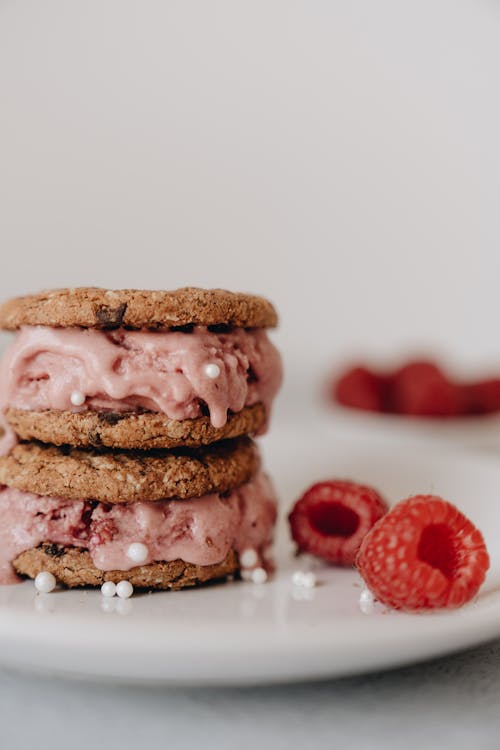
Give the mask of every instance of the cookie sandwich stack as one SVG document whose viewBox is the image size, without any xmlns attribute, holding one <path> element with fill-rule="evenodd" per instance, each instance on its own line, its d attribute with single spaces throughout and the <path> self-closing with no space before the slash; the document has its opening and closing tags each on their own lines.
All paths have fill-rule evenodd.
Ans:
<svg viewBox="0 0 500 750">
<path fill-rule="evenodd" d="M 242 571 L 262 581 L 276 517 L 276 501 L 270 480 L 261 471 L 258 451 L 251 437 L 267 430 L 272 403 L 281 383 L 281 360 L 265 330 L 277 324 L 275 309 L 267 300 L 251 295 L 193 288 L 170 291 L 110 290 L 81 288 L 50 291 L 9 301 L 0 308 L 0 327 L 16 333 L 0 364 L 0 416 L 4 433 L 0 443 L 0 583 L 6 584 L 47 572 L 69 587 L 127 581 L 134 586 L 151 589 L 175 589 L 230 577 Z"/>
</svg>

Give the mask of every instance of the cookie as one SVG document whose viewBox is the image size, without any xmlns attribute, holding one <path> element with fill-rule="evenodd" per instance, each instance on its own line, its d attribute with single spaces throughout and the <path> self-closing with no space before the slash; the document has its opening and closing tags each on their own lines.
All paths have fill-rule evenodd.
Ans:
<svg viewBox="0 0 500 750">
<path fill-rule="evenodd" d="M 190 287 L 169 291 L 131 290 L 109 290 L 84 287 L 80 288 L 48 290 L 32 295 L 15 298 L 0 306 L 0 327 L 10 331 L 25 325 L 41 325 L 55 327 L 78 327 L 104 329 L 124 328 L 162 330 L 194 325 L 211 326 L 231 326 L 247 328 L 264 328 L 277 326 L 277 314 L 271 303 L 265 299 L 254 295 L 231 292 L 219 289 L 205 289 Z"/>
<path fill-rule="evenodd" d="M 187 563 L 179 559 L 169 562 L 158 562 L 135 567 L 128 571 L 101 571 L 95 567 L 87 550 L 74 547 L 67 547 L 50 543 L 45 543 L 22 553 L 12 562 L 17 574 L 34 579 L 41 570 L 51 572 L 59 582 L 70 588 L 86 586 L 99 587 L 106 581 L 118 582 L 122 580 L 129 580 L 134 587 L 148 589 L 180 589 L 222 579 L 239 571 L 238 555 L 232 549 L 223 561 L 217 564 L 202 566 Z"/>
<path fill-rule="evenodd" d="M 85 450 L 74 448 L 49 446 L 36 443 L 19 443 L 7 455 L 0 458 L 0 483 L 33 493 L 71 499 L 91 499 L 108 503 L 184 499 L 198 497 L 215 492 L 223 493 L 236 488 L 250 480 L 259 467 L 259 454 L 251 438 L 242 437 L 197 449 L 177 449 L 171 452 L 159 451 L 151 453 Z"/>
<path fill-rule="evenodd" d="M 263 405 L 259 403 L 252 406 L 244 407 L 241 412 L 229 414 L 227 422 L 222 428 L 214 428 L 208 416 L 179 421 L 170 419 L 161 413 L 149 412 L 121 412 L 99 411 L 74 412 L 53 410 L 31 411 L 10 408 L 5 415 L 8 422 L 22 440 L 36 440 L 57 445 L 69 445 L 77 447 L 98 447 L 147 450 L 154 449 L 170 449 L 182 446 L 189 447 L 201 446 L 247 434 L 256 434 L 266 422 L 266 413 Z"/>
</svg>

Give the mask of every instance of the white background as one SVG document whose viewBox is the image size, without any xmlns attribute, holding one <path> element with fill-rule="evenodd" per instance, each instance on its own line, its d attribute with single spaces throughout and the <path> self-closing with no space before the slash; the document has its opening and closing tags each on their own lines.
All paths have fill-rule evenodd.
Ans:
<svg viewBox="0 0 500 750">
<path fill-rule="evenodd" d="M 408 351 L 434 350 L 463 369 L 500 368 L 500 294 L 500 3 L 495 0 L 251 0 L 84 0 L 0 0 L 0 297 L 52 286 L 86 284 L 169 288 L 190 283 L 261 292 L 277 302 L 283 320 L 276 340 L 285 352 L 289 385 L 296 378 L 306 392 L 334 364 L 354 353 L 388 361 Z"/>
</svg>

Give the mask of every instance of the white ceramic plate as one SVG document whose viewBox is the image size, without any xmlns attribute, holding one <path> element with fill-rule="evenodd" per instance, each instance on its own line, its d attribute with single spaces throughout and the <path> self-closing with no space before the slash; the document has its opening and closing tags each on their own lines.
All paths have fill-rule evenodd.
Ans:
<svg viewBox="0 0 500 750">
<path fill-rule="evenodd" d="M 448 451 L 437 444 L 429 446 L 385 439 L 369 444 L 354 436 L 339 440 L 332 431 L 318 426 L 305 441 L 303 431 L 278 434 L 264 441 L 268 460 L 286 509 L 307 484 L 328 476 L 350 477 L 376 485 L 392 502 L 415 493 L 439 493 L 456 503 L 483 530 L 491 556 L 491 570 L 477 600 L 459 611 L 415 616 L 377 609 L 366 615 L 359 609 L 360 580 L 354 571 L 317 566 L 318 586 L 310 592 L 292 587 L 290 573 L 297 567 L 282 518 L 279 549 L 279 571 L 275 580 L 267 584 L 235 583 L 193 590 L 135 596 L 130 600 L 104 600 L 98 591 L 58 591 L 48 595 L 35 595 L 32 583 L 0 588 L 0 665 L 96 679 L 173 684 L 250 684 L 338 676 L 400 665 L 462 649 L 500 635 L 500 461 L 490 456 Z"/>
</svg>

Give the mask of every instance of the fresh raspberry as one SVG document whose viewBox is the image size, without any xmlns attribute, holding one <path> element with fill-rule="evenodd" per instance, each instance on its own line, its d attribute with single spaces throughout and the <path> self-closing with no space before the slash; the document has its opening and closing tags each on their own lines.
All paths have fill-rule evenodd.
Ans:
<svg viewBox="0 0 500 750">
<path fill-rule="evenodd" d="M 316 483 L 298 500 L 289 516 L 292 537 L 297 544 L 299 552 L 307 552 L 333 563 L 344 565 L 352 565 L 363 538 L 377 520 L 387 512 L 387 504 L 374 489 L 348 481 L 332 481 Z"/>
<path fill-rule="evenodd" d="M 385 385 L 384 378 L 364 367 L 352 367 L 340 377 L 337 381 L 333 383 L 332 392 L 332 398 L 342 405 L 363 410 L 380 412 L 385 410 Z"/>
<path fill-rule="evenodd" d="M 359 572 L 376 598 L 382 602 L 395 608 L 409 611 L 440 608 L 457 608 L 473 598 L 484 580 L 489 564 L 489 556 L 481 533 L 456 507 L 438 496 L 414 496 L 399 503 L 382 518 L 363 539 L 356 561 Z"/>
<path fill-rule="evenodd" d="M 464 412 L 468 414 L 477 414 L 475 415 L 494 413 L 500 411 L 500 379 L 490 379 L 463 385 L 464 403 Z"/>
<path fill-rule="evenodd" d="M 435 417 L 456 416 L 462 412 L 462 395 L 460 387 L 450 382 L 437 366 L 430 362 L 421 361 L 410 363 L 403 367 L 394 375 L 392 393 L 393 410 L 397 413 L 416 416 L 430 416 Z"/>
</svg>

